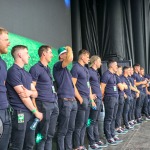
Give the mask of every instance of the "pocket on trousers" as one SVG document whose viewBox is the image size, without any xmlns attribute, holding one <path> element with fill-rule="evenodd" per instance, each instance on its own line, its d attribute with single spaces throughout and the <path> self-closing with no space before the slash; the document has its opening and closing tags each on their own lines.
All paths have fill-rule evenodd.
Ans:
<svg viewBox="0 0 150 150">
<path fill-rule="evenodd" d="M 18 123 L 17 126 L 18 130 L 24 130 L 24 123 Z"/>
</svg>

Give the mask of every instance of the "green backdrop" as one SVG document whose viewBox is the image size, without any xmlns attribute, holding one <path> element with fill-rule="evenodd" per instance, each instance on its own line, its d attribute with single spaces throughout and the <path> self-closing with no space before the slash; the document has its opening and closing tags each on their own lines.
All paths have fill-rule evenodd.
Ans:
<svg viewBox="0 0 150 150">
<path fill-rule="evenodd" d="M 10 45 L 8 49 L 8 53 L 4 55 L 2 55 L 2 57 L 5 61 L 7 63 L 7 67 L 8 69 L 12 65 L 14 61 L 12 57 L 10 52 L 12 47 L 16 45 L 24 45 L 28 47 L 28 49 L 30 57 L 28 65 L 25 66 L 25 69 L 28 71 L 30 68 L 32 66 L 39 61 L 38 52 L 38 48 L 45 43 L 42 43 L 29 39 L 25 37 L 20 36 L 12 33 L 9 33 L 9 35 Z M 50 61 L 49 65 L 52 71 L 52 69 L 53 65 L 58 61 L 58 57 L 57 50 L 58 49 L 52 48 L 53 57 L 51 63 Z M 70 69 L 72 65 L 70 64 L 68 68 Z M 52 44 L 47 44 L 50 45 Z"/>
</svg>

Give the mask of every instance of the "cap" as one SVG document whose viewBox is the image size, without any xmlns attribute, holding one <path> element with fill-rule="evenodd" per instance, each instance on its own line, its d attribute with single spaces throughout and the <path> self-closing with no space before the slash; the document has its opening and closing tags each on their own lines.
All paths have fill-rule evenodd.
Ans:
<svg viewBox="0 0 150 150">
<path fill-rule="evenodd" d="M 58 50 L 58 56 L 59 56 L 64 53 L 67 52 L 66 48 L 64 47 L 60 47 Z"/>
</svg>

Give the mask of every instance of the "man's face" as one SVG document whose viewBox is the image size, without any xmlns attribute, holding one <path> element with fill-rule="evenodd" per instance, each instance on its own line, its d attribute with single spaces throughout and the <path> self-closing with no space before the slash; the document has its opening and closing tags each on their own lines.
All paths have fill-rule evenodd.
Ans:
<svg viewBox="0 0 150 150">
<path fill-rule="evenodd" d="M 28 61 L 30 57 L 28 53 L 28 50 L 26 48 L 21 51 L 22 61 L 25 63 L 23 64 L 28 64 Z"/>
<path fill-rule="evenodd" d="M 59 57 L 63 60 L 65 60 L 67 56 L 67 52 L 63 52 L 65 53 L 62 53 Z"/>
<path fill-rule="evenodd" d="M 122 75 L 122 67 L 121 67 L 117 69 L 118 74 L 121 75 Z"/>
<path fill-rule="evenodd" d="M 133 72 L 133 68 L 130 68 L 130 75 L 133 75 L 134 71 Z"/>
<path fill-rule="evenodd" d="M 140 66 L 136 66 L 136 69 L 139 74 L 140 72 Z"/>
<path fill-rule="evenodd" d="M 101 59 L 97 59 L 95 62 L 97 69 L 101 67 L 102 63 L 101 64 Z"/>
<path fill-rule="evenodd" d="M 8 47 L 10 44 L 8 37 L 8 34 L 4 32 L 5 33 L 0 34 L 0 54 L 6 54 L 8 51 Z"/>
<path fill-rule="evenodd" d="M 113 62 L 111 65 L 111 67 L 116 74 L 118 68 L 117 63 L 118 62 Z"/>
<path fill-rule="evenodd" d="M 89 54 L 85 53 L 87 54 L 82 54 L 81 58 L 82 56 L 82 62 L 83 60 L 84 64 L 88 64 L 89 62 Z"/>
<path fill-rule="evenodd" d="M 144 69 L 142 69 L 141 71 L 140 69 L 140 73 L 143 77 L 144 75 Z"/>
<path fill-rule="evenodd" d="M 131 76 L 131 69 L 129 67 L 127 70 L 127 75 L 130 76 Z"/>
<path fill-rule="evenodd" d="M 49 64 L 49 62 L 50 62 L 53 56 L 52 51 L 49 47 L 47 51 L 45 51 L 45 58 Z"/>
</svg>

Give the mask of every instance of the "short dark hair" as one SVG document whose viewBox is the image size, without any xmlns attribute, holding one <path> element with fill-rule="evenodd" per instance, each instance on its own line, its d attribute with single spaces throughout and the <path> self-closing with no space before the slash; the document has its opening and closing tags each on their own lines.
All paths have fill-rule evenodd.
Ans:
<svg viewBox="0 0 150 150">
<path fill-rule="evenodd" d="M 47 45 L 43 45 L 39 47 L 38 52 L 39 57 L 41 57 L 43 52 L 46 51 L 48 51 L 49 47 L 51 50 L 51 46 Z"/>
<path fill-rule="evenodd" d="M 123 72 L 131 67 L 129 66 L 124 66 L 123 68 Z"/>
<path fill-rule="evenodd" d="M 27 46 L 21 45 L 14 45 L 16 46 L 12 47 L 11 54 L 14 59 L 15 57 L 14 53 L 18 50 L 21 49 L 28 49 Z"/>
<path fill-rule="evenodd" d="M 79 56 L 83 54 L 89 54 L 90 56 L 90 52 L 89 51 L 85 49 L 81 49 L 78 53 L 78 57 Z"/>
<path fill-rule="evenodd" d="M 140 64 L 137 64 L 137 63 L 133 65 L 133 68 L 138 67 L 140 67 Z"/>
<path fill-rule="evenodd" d="M 109 59 L 107 63 L 108 68 L 111 66 L 109 65 L 115 62 L 117 62 L 117 61 L 113 59 Z"/>
</svg>

